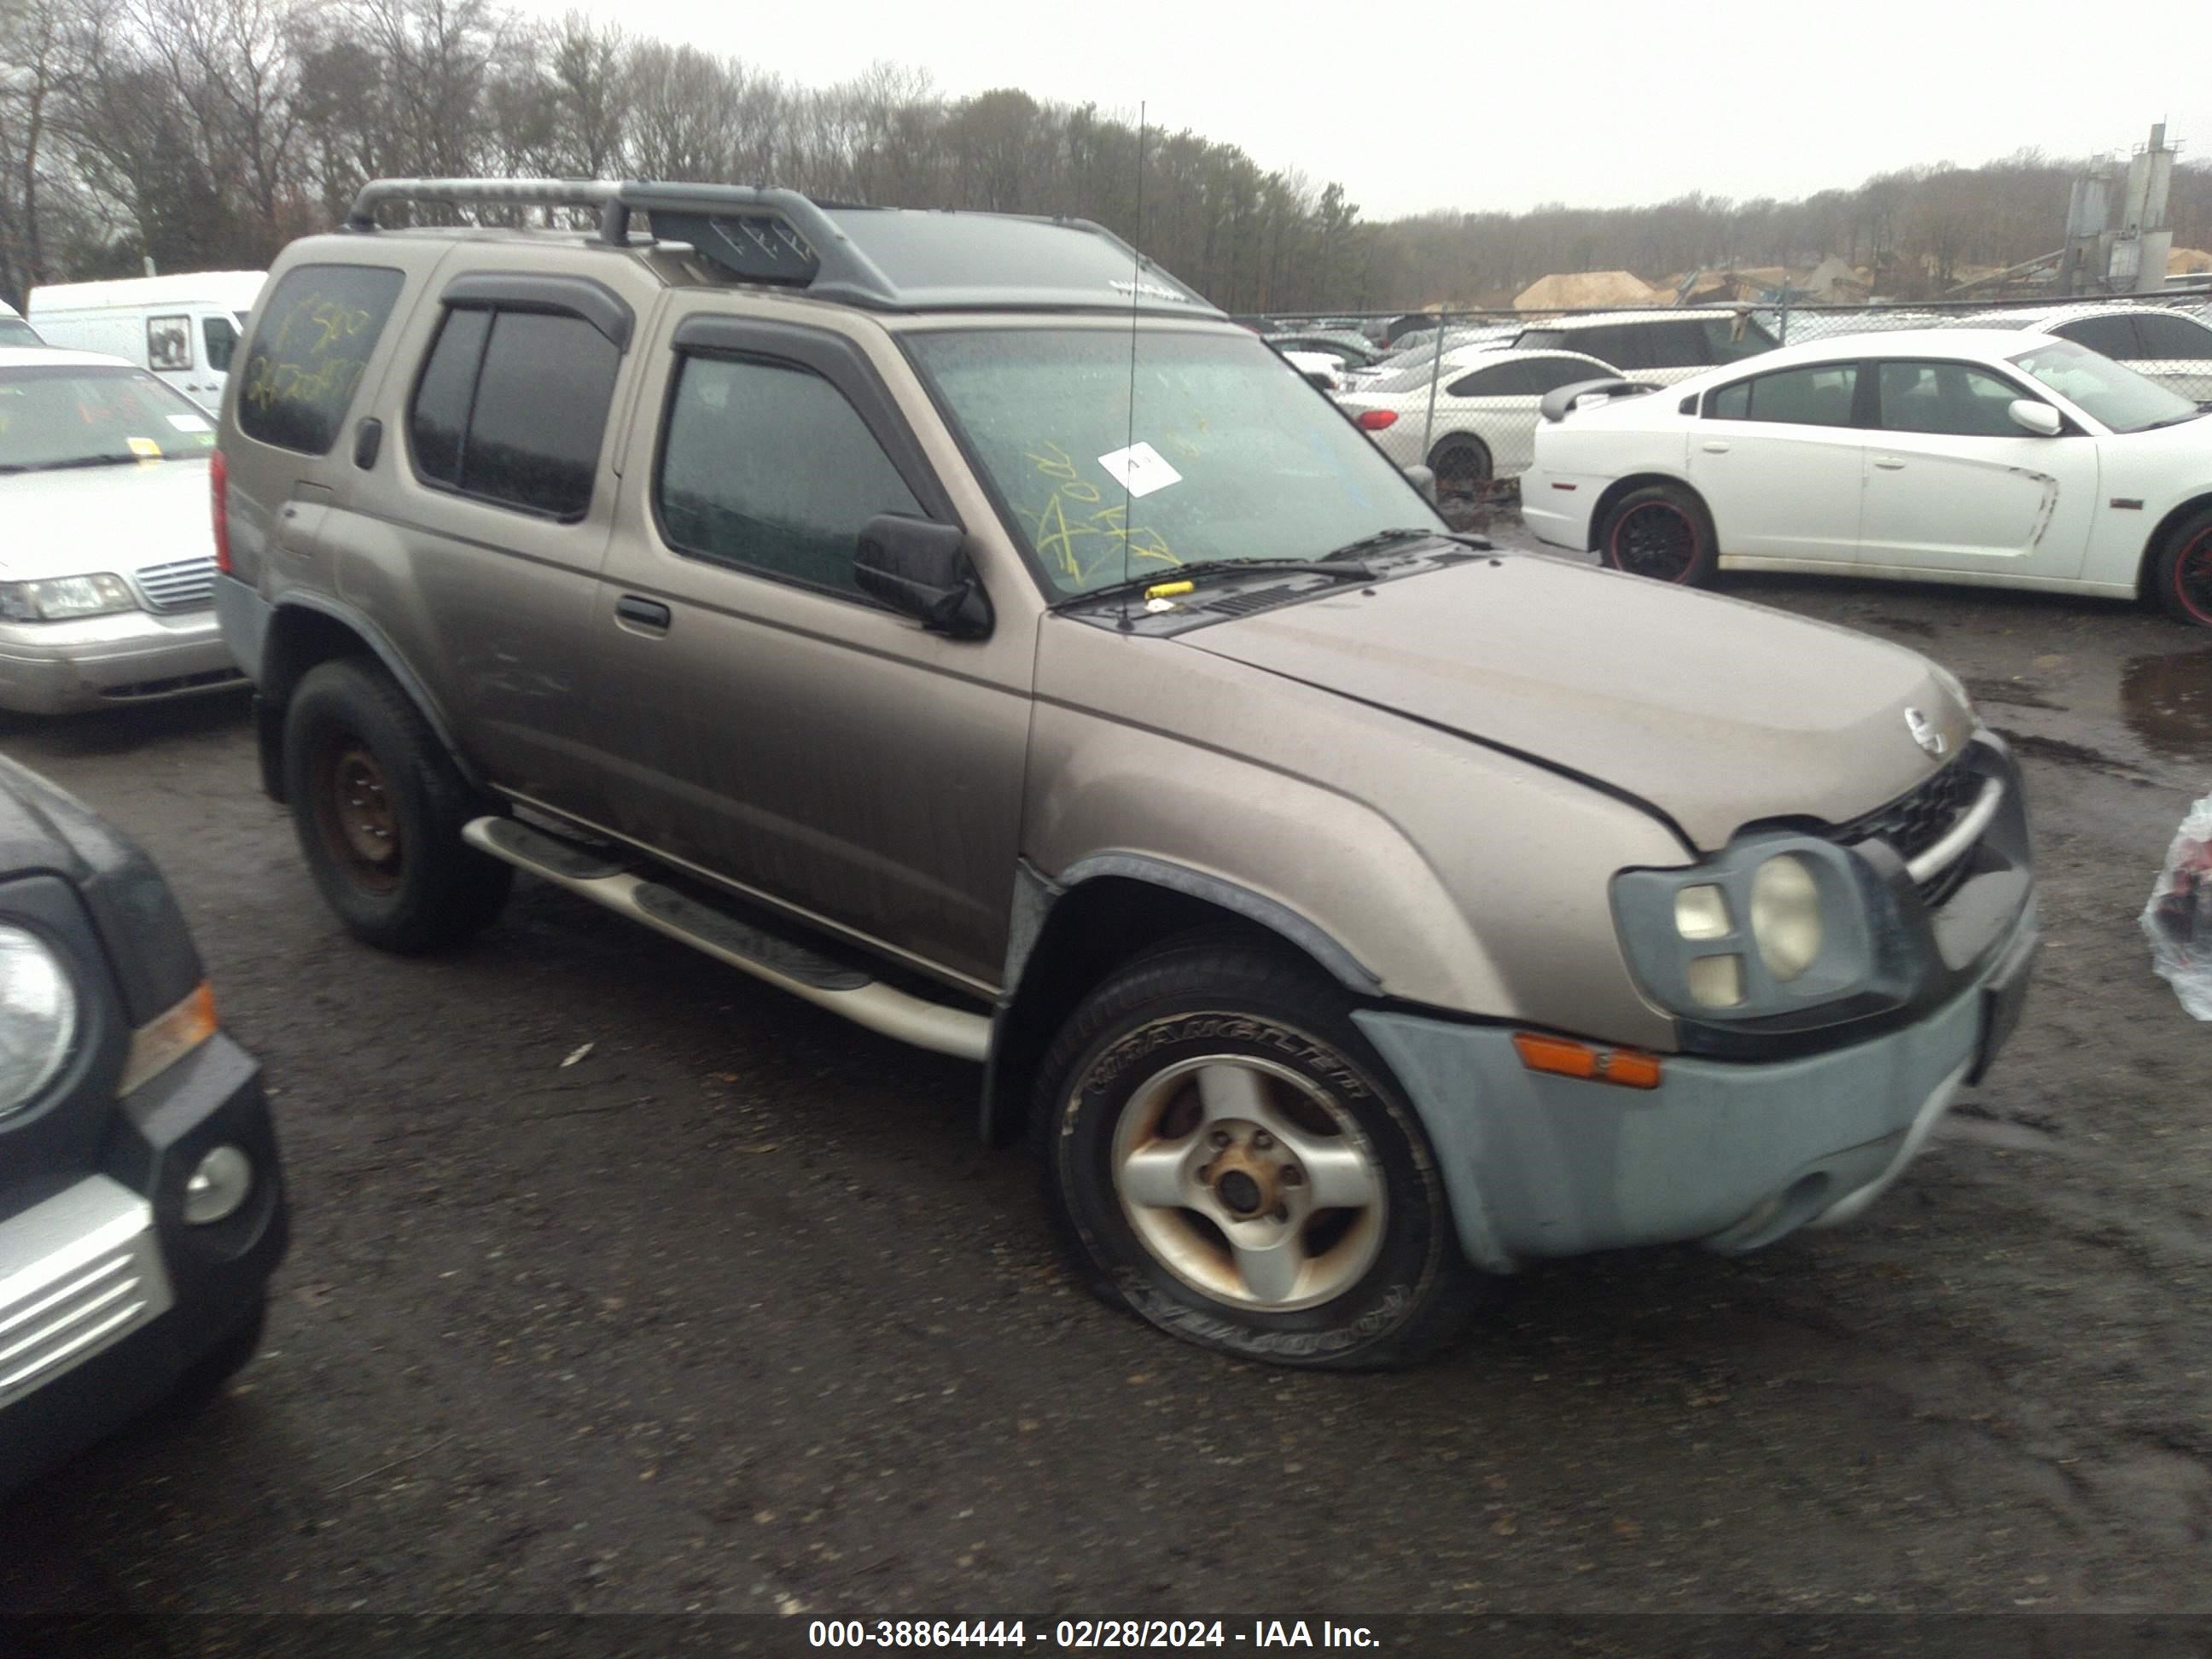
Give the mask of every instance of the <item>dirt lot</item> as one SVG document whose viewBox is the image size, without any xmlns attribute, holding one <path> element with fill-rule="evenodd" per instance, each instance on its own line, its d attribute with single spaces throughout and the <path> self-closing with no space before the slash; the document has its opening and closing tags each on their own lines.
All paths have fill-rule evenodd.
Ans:
<svg viewBox="0 0 2212 1659">
<path fill-rule="evenodd" d="M 139 1431 L 88 1455 L 0 1517 L 0 1607 L 91 1610 L 686 1610 L 990 1613 L 1739 1609 L 2212 1609 L 2203 1563 L 2212 1509 L 2212 1037 L 2150 974 L 2136 916 L 2185 804 L 2212 788 L 2212 651 L 2174 625 L 2124 609 L 2023 597 L 1757 578 L 1732 592 L 1904 641 L 1949 664 L 2026 757 L 2049 945 L 2015 1044 L 1905 1182 L 1865 1223 L 1733 1261 L 1686 1250 L 1603 1259 L 1531 1273 L 1463 1351 L 1410 1375 L 1306 1378 L 1216 1360 L 1117 1317 L 1069 1288 L 1054 1256 L 1025 1158 L 975 1146 L 976 1072 L 876 1039 L 544 886 L 524 883 L 504 922 L 463 955 L 429 963 L 386 959 L 345 939 L 308 886 L 285 817 L 258 793 L 245 708 L 234 700 L 48 725 L 0 740 L 141 837 L 179 888 L 234 1031 L 266 1062 L 289 1163 L 297 1224 L 265 1355 L 193 1431 Z"/>
</svg>

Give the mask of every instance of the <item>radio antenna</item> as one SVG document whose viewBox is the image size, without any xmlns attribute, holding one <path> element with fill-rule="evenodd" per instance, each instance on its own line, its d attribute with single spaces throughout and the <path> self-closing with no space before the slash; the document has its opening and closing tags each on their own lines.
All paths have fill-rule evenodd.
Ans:
<svg viewBox="0 0 2212 1659">
<path fill-rule="evenodd" d="M 1144 154 L 1148 104 L 1141 100 L 1137 148 L 1135 224 L 1132 234 L 1133 270 L 1130 296 L 1131 318 L 1127 433 L 1121 465 L 1125 496 L 1121 531 L 1123 551 L 1121 630 L 1131 629 L 1129 582 L 1131 579 L 1130 522 L 1133 507 L 1133 476 L 1134 414 L 1138 348 L 1138 303 L 1142 278 L 1141 243 L 1144 172 Z"/>
</svg>

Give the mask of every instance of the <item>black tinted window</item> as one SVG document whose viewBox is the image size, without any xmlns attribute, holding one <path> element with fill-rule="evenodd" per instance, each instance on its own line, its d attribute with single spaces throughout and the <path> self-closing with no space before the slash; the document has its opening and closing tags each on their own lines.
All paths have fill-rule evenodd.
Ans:
<svg viewBox="0 0 2212 1659">
<path fill-rule="evenodd" d="M 212 371 L 227 373 L 231 367 L 239 337 L 236 327 L 228 318 L 209 315 L 202 319 L 206 367 Z"/>
<path fill-rule="evenodd" d="M 2212 360 L 2212 330 L 2185 318 L 2162 313 L 2146 313 L 2136 319 L 2143 359 L 2166 361 L 2185 360 Z"/>
<path fill-rule="evenodd" d="M 1708 401 L 1710 417 L 1844 428 L 1851 424 L 1856 363 L 1820 365 L 1778 372 L 1719 390 Z"/>
<path fill-rule="evenodd" d="M 257 313 L 236 406 L 236 422 L 246 437 L 315 456 L 329 452 L 377 342 L 403 287 L 402 273 L 388 268 L 325 264 L 300 266 L 286 275 Z"/>
<path fill-rule="evenodd" d="M 620 352 L 590 324 L 573 317 L 500 311 L 495 316 L 477 383 L 463 457 L 461 488 L 466 493 L 564 518 L 579 516 L 589 507 Z"/>
<path fill-rule="evenodd" d="M 2126 362 L 2140 356 L 2133 318 L 2123 316 L 2105 316 L 2082 319 L 2058 325 L 2051 331 L 2109 357 Z"/>
<path fill-rule="evenodd" d="M 463 442 L 484 343 L 489 333 L 492 313 L 478 310 L 459 310 L 447 313 L 418 383 L 410 415 L 410 430 L 417 466 L 425 476 L 458 489 L 460 482 Z"/>
<path fill-rule="evenodd" d="M 1447 386 L 1446 392 L 1454 397 L 1491 397 L 1527 395 L 1531 390 L 1522 362 L 1492 365 L 1462 376 Z"/>
<path fill-rule="evenodd" d="M 1557 343 L 1596 358 L 1625 372 L 1662 366 L 1650 354 L 1652 331 L 1647 328 L 1616 325 L 1579 330 Z"/>
<path fill-rule="evenodd" d="M 2008 417 L 2009 404 L 2024 395 L 2018 387 L 1992 374 L 1955 363 L 1889 362 L 1879 367 L 1880 425 L 1885 430 L 1956 435 L 2022 437 L 2025 432 Z"/>
<path fill-rule="evenodd" d="M 1710 361 L 1705 327 L 1698 319 L 1650 324 L 1638 331 L 1646 337 L 1645 349 L 1650 356 L 1650 367 L 1666 368 L 1705 366 Z"/>
<path fill-rule="evenodd" d="M 1710 362 L 1725 364 L 1772 349 L 1776 343 L 1755 320 L 1747 317 L 1714 317 L 1703 319 L 1701 325 Z"/>
<path fill-rule="evenodd" d="M 1569 343 L 1565 331 L 1559 329 L 1541 329 L 1533 328 L 1522 331 L 1515 339 L 1514 343 L 1516 348 L 1536 349 L 1552 349 L 1564 347 Z"/>
<path fill-rule="evenodd" d="M 1563 386 L 1605 378 L 1603 371 L 1593 364 L 1570 358 L 1553 358 L 1530 361 L 1522 364 L 1530 392 L 1539 395 L 1548 392 Z"/>
<path fill-rule="evenodd" d="M 656 493 L 666 536 L 679 550 L 823 587 L 857 592 L 852 574 L 858 532 L 867 520 L 883 512 L 927 516 L 858 413 L 830 382 L 803 368 L 758 362 L 690 357 L 684 362 L 668 415 Z"/>
</svg>

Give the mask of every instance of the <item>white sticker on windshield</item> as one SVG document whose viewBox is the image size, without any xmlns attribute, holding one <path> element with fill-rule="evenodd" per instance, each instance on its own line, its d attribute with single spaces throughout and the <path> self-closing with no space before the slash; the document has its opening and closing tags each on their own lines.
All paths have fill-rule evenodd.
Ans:
<svg viewBox="0 0 2212 1659">
<path fill-rule="evenodd" d="M 211 429 L 208 422 L 202 417 L 193 415 L 173 415 L 167 416 L 167 422 L 175 429 L 181 432 L 206 432 Z"/>
<path fill-rule="evenodd" d="M 1098 464 L 1111 477 L 1124 484 L 1132 497 L 1141 497 L 1182 481 L 1182 475 L 1147 442 L 1139 442 L 1129 447 L 1098 457 Z"/>
</svg>

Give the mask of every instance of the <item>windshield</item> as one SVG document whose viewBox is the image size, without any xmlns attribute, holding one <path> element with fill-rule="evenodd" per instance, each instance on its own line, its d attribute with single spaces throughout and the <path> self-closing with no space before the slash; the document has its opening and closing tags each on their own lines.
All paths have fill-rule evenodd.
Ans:
<svg viewBox="0 0 2212 1659">
<path fill-rule="evenodd" d="M 1372 444 L 1253 336 L 1148 330 L 1138 346 L 1131 421 L 1132 338 L 1126 331 L 1042 328 L 911 332 L 906 343 L 971 447 L 1052 588 L 1069 596 L 1200 561 L 1249 558 L 1316 560 L 1374 532 L 1401 526 L 1443 527 L 1433 510 Z"/>
<path fill-rule="evenodd" d="M 2048 344 L 2014 357 L 2011 361 L 2034 379 L 2063 396 L 2116 433 L 2131 433 L 2194 417 L 2198 412 L 2196 404 L 2106 356 L 2070 341 L 2054 339 Z"/>
<path fill-rule="evenodd" d="M 69 466 L 203 457 L 215 447 L 216 434 L 198 407 L 143 371 L 133 368 L 58 365 L 0 368 L 0 471 L 38 471 Z"/>
<path fill-rule="evenodd" d="M 0 346 L 39 346 L 45 343 L 28 324 L 19 319 L 0 317 Z"/>
</svg>

